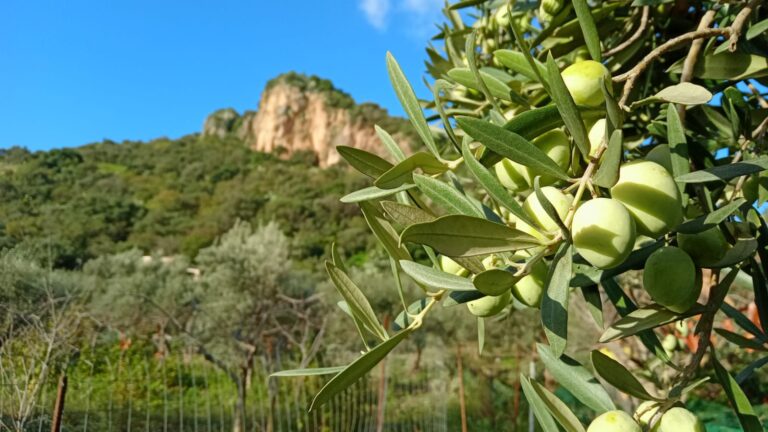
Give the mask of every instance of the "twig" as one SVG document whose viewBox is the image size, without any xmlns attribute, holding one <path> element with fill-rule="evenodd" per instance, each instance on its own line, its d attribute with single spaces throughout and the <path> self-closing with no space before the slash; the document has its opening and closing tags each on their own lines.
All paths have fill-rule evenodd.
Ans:
<svg viewBox="0 0 768 432">
<path fill-rule="evenodd" d="M 709 284 L 710 289 L 709 296 L 704 313 L 702 313 L 700 320 L 696 327 L 695 332 L 698 337 L 698 341 L 697 348 L 691 360 L 679 377 L 680 381 L 679 386 L 682 387 L 687 384 L 698 369 L 711 342 L 710 339 L 714 324 L 714 319 L 721 305 L 723 297 L 717 292 L 713 292 L 718 285 L 718 280 L 719 276 L 718 272 L 712 272 L 710 278 Z M 726 291 L 729 287 L 722 287 Z"/>
<path fill-rule="evenodd" d="M 649 6 L 644 6 L 642 9 L 642 14 L 639 26 L 633 34 L 628 39 L 616 46 L 608 50 L 603 53 L 603 57 L 608 57 L 614 55 L 623 50 L 629 46 L 642 36 L 647 28 L 649 20 Z"/>
<path fill-rule="evenodd" d="M 756 98 L 758 102 L 762 108 L 768 108 L 768 102 L 760 93 L 758 89 L 754 86 L 752 82 L 747 82 L 747 85 L 750 90 Z"/>
<path fill-rule="evenodd" d="M 680 79 L 681 83 L 686 82 L 690 82 L 693 77 L 694 69 L 704 41 L 703 39 L 697 39 L 692 42 L 688 53 L 684 61 L 683 67 Z M 704 15 L 700 21 L 697 30 L 700 31 L 709 28 L 717 13 L 717 9 L 709 9 Z M 677 108 L 681 122 L 685 122 L 685 106 L 681 103 Z"/>
<path fill-rule="evenodd" d="M 738 41 L 742 33 L 742 29 L 752 11 L 764 0 L 751 0 L 737 15 L 730 27 L 732 31 L 729 40 L 729 49 L 732 53 L 736 50 Z"/>
<path fill-rule="evenodd" d="M 625 82 L 622 96 L 618 104 L 625 109 L 629 109 L 626 104 L 630 93 L 634 86 L 637 79 L 644 70 L 656 59 L 665 53 L 679 46 L 698 39 L 720 36 L 729 36 L 731 31 L 730 27 L 724 28 L 714 28 L 686 33 L 669 40 L 652 51 L 645 57 L 634 67 L 629 71 L 613 78 L 614 82 Z"/>
</svg>

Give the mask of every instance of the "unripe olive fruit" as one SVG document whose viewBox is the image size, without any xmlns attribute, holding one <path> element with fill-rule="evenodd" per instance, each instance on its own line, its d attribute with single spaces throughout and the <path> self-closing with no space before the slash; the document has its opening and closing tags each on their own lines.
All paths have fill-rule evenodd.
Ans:
<svg viewBox="0 0 768 432">
<path fill-rule="evenodd" d="M 683 214 L 681 196 L 673 178 L 664 167 L 654 162 L 642 160 L 624 164 L 620 169 L 618 182 L 611 189 L 612 198 L 624 204 L 635 220 L 638 233 L 655 238 L 668 232 L 682 222 Z"/>
<path fill-rule="evenodd" d="M 663 340 L 662 342 L 662 346 L 665 350 L 666 352 L 670 353 L 674 351 L 678 346 L 678 342 L 677 337 L 673 334 L 667 334 Z"/>
<path fill-rule="evenodd" d="M 635 224 L 628 210 L 619 201 L 606 198 L 597 198 L 586 202 L 579 207 L 575 213 L 572 224 L 572 234 L 574 246 L 581 256 L 594 266 L 603 269 L 615 267 L 623 262 L 631 252 L 635 242 Z"/>
<path fill-rule="evenodd" d="M 674 312 L 681 313 L 686 311 L 694 305 L 700 294 L 701 284 L 697 283 L 696 270 L 693 260 L 682 249 L 672 246 L 668 246 L 653 252 L 648 258 L 645 265 L 643 275 L 643 285 L 648 294 L 659 304 Z"/>
<path fill-rule="evenodd" d="M 562 75 L 563 80 L 573 99 L 576 104 L 589 107 L 596 107 L 604 104 L 604 98 L 602 90 L 602 82 L 604 79 L 610 91 L 611 87 L 611 75 L 607 68 L 599 62 L 591 60 L 577 62 L 563 70 Z"/>
<path fill-rule="evenodd" d="M 494 165 L 494 167 L 497 177 L 502 185 L 513 192 L 524 190 L 529 187 L 525 178 L 521 173 L 525 167 L 506 158 Z"/>
<path fill-rule="evenodd" d="M 442 255 L 439 258 L 440 267 L 443 271 L 449 273 L 459 276 L 464 276 L 468 275 L 469 271 L 465 268 L 449 257 Z"/>
<path fill-rule="evenodd" d="M 545 154 L 564 170 L 567 170 L 570 165 L 571 157 L 571 149 L 570 142 L 567 135 L 560 129 L 553 129 L 541 135 L 533 140 L 533 144 L 543 151 Z M 529 167 L 524 167 L 525 171 L 525 177 L 529 185 L 533 185 L 535 176 L 539 174 L 535 170 Z M 545 175 L 540 178 L 540 186 L 547 186 L 555 183 L 558 180 L 552 176 Z"/>
<path fill-rule="evenodd" d="M 648 153 L 645 158 L 648 161 L 654 162 L 662 166 L 670 173 L 672 173 L 671 158 L 670 150 L 669 145 L 665 144 L 660 144 L 651 149 Z"/>
<path fill-rule="evenodd" d="M 641 427 L 646 428 L 650 423 L 657 411 L 658 411 L 659 403 L 654 401 L 643 401 L 637 408 L 634 413 L 633 417 L 637 423 L 639 423 Z"/>
<path fill-rule="evenodd" d="M 654 426 L 651 430 L 653 432 L 705 432 L 706 430 L 704 424 L 692 413 L 685 408 L 677 407 L 673 407 L 664 413 L 659 421 Z"/>
<path fill-rule="evenodd" d="M 547 265 L 542 261 L 538 261 L 531 267 L 531 272 L 516 283 L 512 288 L 512 295 L 519 301 L 526 306 L 538 308 L 540 305 L 548 270 Z"/>
<path fill-rule="evenodd" d="M 606 138 L 606 120 L 603 118 L 596 120 L 593 124 L 589 126 L 588 132 L 588 136 L 590 147 L 589 156 L 594 156 Z"/>
<path fill-rule="evenodd" d="M 502 294 L 498 296 L 486 296 L 476 300 L 471 301 L 467 303 L 468 310 L 474 315 L 480 317 L 489 317 L 497 314 L 504 310 L 504 308 L 510 303 L 511 295 L 509 289 Z"/>
<path fill-rule="evenodd" d="M 696 265 L 707 268 L 718 262 L 723 258 L 729 247 L 729 245 L 719 227 L 716 226 L 702 232 L 693 234 L 678 233 L 677 238 L 678 246 L 683 250 L 690 255 Z"/>
<path fill-rule="evenodd" d="M 587 432 L 642 432 L 640 427 L 629 414 L 619 410 L 614 410 L 603 413 L 592 421 L 587 430 Z"/>
<path fill-rule="evenodd" d="M 494 19 L 499 28 L 505 29 L 508 27 L 510 20 L 510 16 L 508 8 L 506 6 L 502 6 L 496 11 L 494 15 Z"/>
<path fill-rule="evenodd" d="M 557 223 L 546 213 L 535 193 L 531 193 L 526 199 L 523 204 L 523 209 L 533 222 L 546 231 L 554 231 L 558 229 Z M 573 197 L 565 194 L 558 189 L 550 186 L 541 188 L 541 191 L 554 208 L 556 212 L 562 220 L 567 214 L 573 201 Z"/>
</svg>

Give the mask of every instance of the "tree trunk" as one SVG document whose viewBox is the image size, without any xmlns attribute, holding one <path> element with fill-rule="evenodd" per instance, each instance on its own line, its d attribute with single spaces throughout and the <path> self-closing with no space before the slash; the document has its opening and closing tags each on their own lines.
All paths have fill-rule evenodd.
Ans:
<svg viewBox="0 0 768 432">
<path fill-rule="evenodd" d="M 461 432 L 468 432 L 466 410 L 464 387 L 461 344 L 459 343 L 457 346 L 457 370 L 459 386 L 459 400 L 461 420 Z"/>
<path fill-rule="evenodd" d="M 233 432 L 244 432 L 246 427 L 245 420 L 246 385 L 248 369 L 244 367 L 241 371 L 241 375 L 236 378 L 237 394 L 237 399 L 235 404 L 233 424 Z"/>
</svg>

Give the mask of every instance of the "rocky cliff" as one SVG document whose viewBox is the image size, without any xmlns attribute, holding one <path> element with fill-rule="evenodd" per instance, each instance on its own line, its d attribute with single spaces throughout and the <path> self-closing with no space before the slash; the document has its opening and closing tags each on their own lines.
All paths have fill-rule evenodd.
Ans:
<svg viewBox="0 0 768 432">
<path fill-rule="evenodd" d="M 384 150 L 374 130 L 374 125 L 378 124 L 393 135 L 404 148 L 413 142 L 414 136 L 406 119 L 390 117 L 385 110 L 372 103 L 358 104 L 347 94 L 335 88 L 328 80 L 289 72 L 270 81 L 261 96 L 257 112 L 245 112 L 242 116 L 232 109 L 219 110 L 208 117 L 204 125 L 203 135 L 214 135 L 222 138 L 230 134 L 235 134 L 254 150 L 266 152 L 275 152 L 287 156 L 299 151 L 314 152 L 318 164 L 323 167 L 337 163 L 341 159 L 335 147 L 339 145 L 347 145 L 383 155 Z"/>
</svg>

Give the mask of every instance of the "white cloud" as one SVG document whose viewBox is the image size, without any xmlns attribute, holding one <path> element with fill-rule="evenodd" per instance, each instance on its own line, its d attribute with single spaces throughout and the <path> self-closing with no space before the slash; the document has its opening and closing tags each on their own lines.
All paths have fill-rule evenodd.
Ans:
<svg viewBox="0 0 768 432">
<path fill-rule="evenodd" d="M 385 30 L 389 21 L 399 23 L 398 29 L 421 39 L 434 30 L 434 23 L 440 20 L 440 12 L 444 5 L 444 0 L 360 0 L 359 7 L 363 11 L 368 22 L 375 28 L 379 30 Z"/>
<path fill-rule="evenodd" d="M 390 7 L 390 3 L 389 0 L 361 0 L 360 7 L 369 23 L 375 28 L 381 30 L 385 29 Z"/>
</svg>

